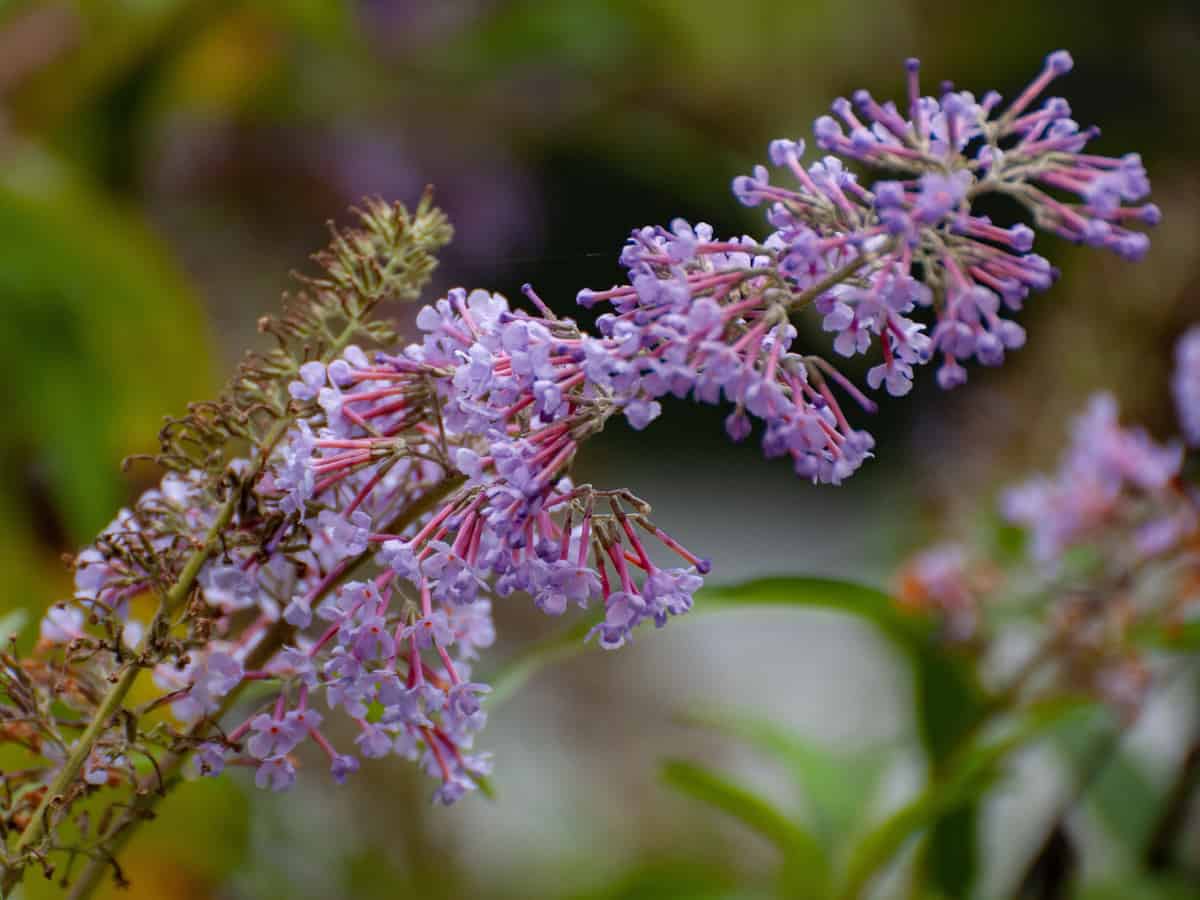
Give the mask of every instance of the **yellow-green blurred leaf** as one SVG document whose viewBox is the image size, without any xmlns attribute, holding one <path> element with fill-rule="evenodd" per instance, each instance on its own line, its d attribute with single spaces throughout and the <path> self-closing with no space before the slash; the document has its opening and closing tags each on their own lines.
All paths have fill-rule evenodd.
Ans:
<svg viewBox="0 0 1200 900">
<path fill-rule="evenodd" d="M 47 154 L 26 145 L 11 153 L 0 173 L 0 301 L 6 316 L 0 346 L 11 375 L 0 389 L 7 413 L 0 423 L 0 452 L 46 488 L 56 513 L 74 542 L 83 541 L 112 518 L 125 492 L 116 464 L 128 452 L 152 450 L 164 414 L 181 412 L 188 400 L 204 398 L 213 388 L 209 346 L 201 312 L 189 284 L 148 228 Z M 5 503 L 18 515 L 30 516 L 28 491 L 18 484 Z"/>
</svg>

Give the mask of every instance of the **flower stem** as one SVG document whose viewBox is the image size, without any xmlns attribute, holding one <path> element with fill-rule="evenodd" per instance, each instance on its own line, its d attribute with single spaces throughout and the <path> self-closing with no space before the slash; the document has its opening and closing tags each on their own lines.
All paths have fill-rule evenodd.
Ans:
<svg viewBox="0 0 1200 900">
<path fill-rule="evenodd" d="M 983 732 L 1002 715 L 1016 708 L 1027 685 L 1050 657 L 1053 647 L 1052 639 L 1041 645 L 1004 685 L 986 701 L 973 720 L 960 735 L 956 746 L 940 764 L 934 766 L 929 781 L 917 797 L 891 815 L 880 825 L 866 835 L 851 857 L 839 900 L 859 900 L 879 871 L 889 864 L 908 838 L 915 832 L 932 826 L 942 814 L 948 812 L 961 802 L 962 789 L 981 766 L 980 759 L 987 759 L 990 764 L 996 763 L 1037 735 L 1037 728 L 1018 728 L 1015 734 L 988 747 L 981 746 L 978 741 Z"/>
<path fill-rule="evenodd" d="M 789 313 L 799 312 L 825 292 L 850 277 L 866 264 L 873 262 L 878 258 L 880 254 L 861 254 L 802 292 L 789 298 L 785 305 Z"/>
<path fill-rule="evenodd" d="M 42 800 L 19 839 L 14 850 L 15 862 L 5 869 L 0 887 L 0 894 L 6 897 L 21 882 L 24 869 L 22 859 L 30 849 L 40 842 L 49 829 L 49 819 L 53 808 L 63 801 L 65 793 L 74 782 L 100 736 L 107 728 L 111 719 L 121 706 L 139 672 L 139 666 L 130 662 L 122 672 L 117 681 L 103 699 L 95 715 L 79 739 L 54 780 L 47 788 Z"/>
<path fill-rule="evenodd" d="M 110 830 L 112 837 L 104 853 L 92 857 L 80 876 L 73 885 L 67 900 L 88 900 L 101 882 L 113 859 L 122 851 L 132 837 L 138 824 L 153 817 L 155 807 L 166 795 L 167 786 L 176 780 L 190 753 L 184 751 L 175 751 L 168 754 L 158 763 L 163 790 L 136 792 L 134 798 Z M 259 668 L 287 642 L 292 628 L 284 619 L 278 619 L 245 661 L 248 668 Z M 225 699 L 215 718 L 220 718 L 229 710 L 246 685 L 244 680 Z M 201 722 L 193 729 L 189 737 L 200 738 L 208 722 Z"/>
</svg>

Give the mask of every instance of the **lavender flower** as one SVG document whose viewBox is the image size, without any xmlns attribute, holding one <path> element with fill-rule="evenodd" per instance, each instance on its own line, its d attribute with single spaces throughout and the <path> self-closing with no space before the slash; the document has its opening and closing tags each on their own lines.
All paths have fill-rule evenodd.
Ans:
<svg viewBox="0 0 1200 900">
<path fill-rule="evenodd" d="M 206 742 L 197 749 L 193 758 L 193 764 L 198 774 L 209 777 L 216 777 L 224 771 L 226 754 L 225 748 L 213 742 Z"/>
<path fill-rule="evenodd" d="M 296 781 L 296 771 L 292 762 L 287 757 L 275 757 L 265 760 L 258 768 L 255 775 L 255 783 L 259 788 L 274 791 L 283 791 L 289 789 Z"/>
<path fill-rule="evenodd" d="M 250 729 L 253 733 L 247 743 L 247 750 L 253 756 L 259 759 L 268 759 L 272 757 L 284 755 L 292 751 L 306 734 L 297 728 L 295 723 L 281 716 L 261 714 L 250 721 Z"/>
<path fill-rule="evenodd" d="M 65 644 L 73 640 L 84 636 L 83 626 L 85 619 L 83 611 L 77 608 L 60 604 L 51 607 L 43 618 L 40 628 L 40 636 L 42 640 L 52 644 Z"/>
<path fill-rule="evenodd" d="M 1032 530 L 1032 554 L 1044 564 L 1054 565 L 1068 548 L 1108 527 L 1116 517 L 1126 518 L 1138 511 L 1127 503 L 1130 495 L 1165 496 L 1183 461 L 1179 445 L 1156 445 L 1143 430 L 1122 428 L 1118 423 L 1116 402 L 1110 394 L 1100 394 L 1093 397 L 1085 413 L 1074 424 L 1072 442 L 1055 477 L 1038 477 L 1005 493 L 1002 510 L 1009 521 Z"/>
<path fill-rule="evenodd" d="M 884 360 L 867 375 L 870 386 L 901 397 L 910 390 L 914 367 L 940 356 L 939 383 L 949 389 L 967 378 L 960 362 L 971 357 L 991 366 L 1025 342 L 1024 329 L 999 315 L 1002 307 L 1017 311 L 1028 292 L 1048 287 L 1056 273 L 1042 257 L 1030 254 L 1034 231 L 1022 224 L 1003 229 L 971 211 L 972 202 L 989 192 L 1010 195 L 1031 212 L 1035 227 L 1137 259 L 1148 243 L 1127 225 L 1157 223 L 1155 207 L 1124 205 L 1142 199 L 1150 187 L 1137 157 L 1108 158 L 1082 153 L 1096 133 L 1076 127 L 1065 102 L 1054 97 L 1032 112 L 1029 107 L 1054 77 L 1071 69 L 1069 55 L 1053 53 L 1039 77 L 1002 113 L 994 92 L 978 103 L 971 93 L 948 91 L 940 98 L 920 96 L 916 61 L 910 61 L 907 117 L 891 102 L 880 105 L 864 91 L 833 103 L 833 113 L 816 122 L 817 144 L 827 151 L 909 177 L 862 186 L 835 155 L 803 167 L 803 141 L 774 141 L 770 160 L 796 178 L 796 188 L 774 187 L 764 166 L 734 180 L 734 194 L 746 205 L 766 204 L 773 232 L 764 239 L 714 240 L 711 227 L 675 221 L 667 228 L 634 230 L 621 260 L 630 269 L 629 285 L 580 293 L 581 303 L 611 302 L 615 312 L 599 321 L 607 341 L 587 346 L 588 378 L 611 388 L 617 380 L 633 426 L 645 427 L 653 399 L 668 392 L 714 403 L 722 395 L 739 406 L 730 422 L 731 435 L 740 440 L 749 431 L 743 409 L 767 422 L 764 445 L 769 455 L 790 453 L 800 474 L 835 483 L 854 471 L 872 448 L 869 436 L 851 429 L 820 375 L 826 375 L 868 409 L 873 408 L 823 361 L 791 352 L 794 331 L 780 329 L 790 314 L 810 304 L 821 314 L 839 355 L 854 355 L 878 344 Z M 937 318 L 931 333 L 908 315 L 932 306 Z M 1076 193 L 1085 203 L 1073 206 L 1055 198 L 1054 192 Z"/>
<path fill-rule="evenodd" d="M 1195 447 L 1200 446 L 1200 326 L 1193 326 L 1177 342 L 1175 350 L 1175 365 L 1171 385 L 1175 402 L 1176 414 L 1184 437 L 1189 446 Z"/>
<path fill-rule="evenodd" d="M 181 670 L 174 666 L 159 666 L 155 671 L 155 680 L 161 687 L 178 692 L 180 696 L 172 705 L 173 713 L 183 721 L 194 721 L 219 709 L 221 700 L 242 682 L 244 674 L 241 662 L 220 643 L 215 643 L 209 651 L 200 653 L 200 658 Z"/>
</svg>

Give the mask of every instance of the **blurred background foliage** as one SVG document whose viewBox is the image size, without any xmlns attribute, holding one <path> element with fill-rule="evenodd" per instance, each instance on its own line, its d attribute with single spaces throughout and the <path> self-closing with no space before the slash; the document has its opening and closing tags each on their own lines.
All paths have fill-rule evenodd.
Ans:
<svg viewBox="0 0 1200 900">
<path fill-rule="evenodd" d="M 927 384 L 874 422 L 880 457 L 846 489 L 815 489 L 722 438 L 718 411 L 674 405 L 670 424 L 636 437 L 618 428 L 591 449 L 588 478 L 635 487 L 655 502 L 664 525 L 715 556 L 721 581 L 774 573 L 848 574 L 883 585 L 895 560 L 938 531 L 978 525 L 977 506 L 1018 469 L 1049 465 L 1067 417 L 1095 387 L 1115 389 L 1128 416 L 1169 428 L 1164 381 L 1172 339 L 1200 314 L 1200 14 L 1192 0 L 1010 0 L 1003 5 L 923 0 L 418 0 L 0 0 L 0 399 L 0 612 L 39 611 L 70 588 L 62 559 L 157 475 L 145 464 L 121 471 L 121 457 L 151 450 L 162 417 L 212 393 L 296 269 L 323 241 L 322 225 L 367 193 L 409 201 L 430 181 L 458 229 L 437 283 L 489 286 L 512 295 L 528 279 L 561 311 L 579 288 L 613 283 L 619 246 L 630 227 L 683 215 L 734 233 L 759 226 L 728 194 L 729 179 L 761 158 L 770 137 L 804 135 L 830 98 L 862 85 L 885 97 L 900 91 L 902 58 L 920 55 L 932 78 L 1013 95 L 1052 48 L 1071 48 L 1078 70 L 1063 86 L 1080 120 L 1105 125 L 1104 152 L 1142 151 L 1165 217 L 1148 260 L 1135 268 L 1061 245 L 1044 250 L 1064 269 L 1063 282 L 1025 313 L 1031 343 L 1000 372 L 973 372 L 970 385 L 947 398 Z M 234 778 L 182 791 L 131 849 L 132 897 L 741 898 L 804 894 L 788 867 L 813 849 L 835 857 L 843 839 L 910 796 L 916 773 L 972 697 L 913 636 L 871 612 L 873 600 L 821 593 L 819 609 L 723 611 L 611 657 L 593 652 L 562 666 L 534 671 L 486 735 L 498 758 L 498 800 L 435 813 L 403 767 L 377 766 L 341 792 L 313 782 L 284 798 L 255 796 L 253 811 Z M 1196 887 L 1149 882 L 1111 848 L 1137 846 L 1194 722 L 1175 699 L 1137 728 L 1070 822 L 1085 846 L 1086 898 L 1191 896 Z M 1011 894 L 1006 878 L 1056 833 L 1062 758 L 1101 722 L 1065 719 L 1055 754 L 1023 756 L 1006 806 L 981 811 L 977 795 L 965 796 L 961 815 L 985 815 L 983 849 L 955 847 L 951 817 L 945 862 L 979 898 Z M 501 624 L 517 642 L 548 633 L 535 616 L 506 610 Z M 796 797 L 784 814 L 760 798 Z M 812 607 L 793 585 L 786 601 Z"/>
</svg>

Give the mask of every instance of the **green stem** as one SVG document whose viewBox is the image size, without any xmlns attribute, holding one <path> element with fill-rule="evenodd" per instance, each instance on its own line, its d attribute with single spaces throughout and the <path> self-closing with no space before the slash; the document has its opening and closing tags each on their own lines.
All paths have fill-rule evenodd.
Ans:
<svg viewBox="0 0 1200 900">
<path fill-rule="evenodd" d="M 5 869 L 0 891 L 6 897 L 22 879 L 26 854 L 41 842 L 49 830 L 52 808 L 62 803 L 101 736 L 108 728 L 112 719 L 122 708 L 125 699 L 142 667 L 142 660 L 162 628 L 187 598 L 203 565 L 216 549 L 219 536 L 228 525 L 242 494 L 238 489 L 226 500 L 205 537 L 203 544 L 191 554 L 173 585 L 164 595 L 159 608 L 133 658 L 127 662 L 113 685 L 102 699 L 93 717 L 43 796 L 42 800 L 15 846 L 12 863 Z"/>
<path fill-rule="evenodd" d="M 878 872 L 890 862 L 913 833 L 934 823 L 941 817 L 969 801 L 979 778 L 1034 736 L 1038 728 L 1020 728 L 1016 733 L 983 748 L 963 743 L 955 755 L 957 761 L 932 779 L 916 798 L 894 813 L 877 828 L 867 835 L 850 860 L 844 885 L 837 896 L 842 900 L 858 900 Z"/>
<path fill-rule="evenodd" d="M 93 856 L 78 879 L 74 882 L 68 900 L 84 900 L 90 898 L 101 882 L 113 859 L 122 851 L 132 837 L 139 823 L 152 818 L 155 807 L 166 795 L 167 786 L 175 781 L 190 755 L 188 751 L 172 751 L 159 761 L 160 790 L 139 791 L 109 831 L 113 836 L 103 855 Z M 292 628 L 281 618 L 274 624 L 247 659 L 244 666 L 249 669 L 261 668 L 288 639 Z M 215 717 L 219 719 L 231 708 L 244 689 L 246 682 L 242 682 L 225 698 Z M 207 720 L 193 728 L 189 737 L 197 740 L 203 737 Z"/>
<path fill-rule="evenodd" d="M 67 792 L 74 782 L 96 743 L 122 705 L 139 672 L 137 664 L 129 663 L 103 699 L 93 718 L 77 742 L 52 783 L 48 786 L 38 807 L 19 839 L 14 852 L 18 864 L 6 868 L 0 890 L 5 897 L 22 880 L 23 871 L 20 861 L 30 849 L 40 842 L 49 829 L 49 817 L 52 813 L 52 808 L 62 803 Z"/>
<path fill-rule="evenodd" d="M 921 828 L 930 825 L 961 802 L 963 792 L 981 766 L 995 764 L 1039 731 L 1042 724 L 1021 728 L 1014 734 L 975 754 L 977 737 L 1000 715 L 1015 706 L 1028 683 L 1050 656 L 1054 643 L 1046 642 L 1027 660 L 1006 685 L 994 694 L 962 734 L 956 747 L 942 762 L 934 766 L 930 781 L 914 800 L 899 809 L 863 839 L 850 860 L 844 886 L 838 896 L 843 900 L 858 900 L 878 872 L 889 863 L 910 835 Z"/>
<path fill-rule="evenodd" d="M 785 305 L 789 312 L 798 312 L 822 294 L 848 278 L 861 268 L 868 263 L 873 262 L 878 258 L 878 254 L 865 254 L 856 257 L 818 282 L 788 300 Z"/>
</svg>

